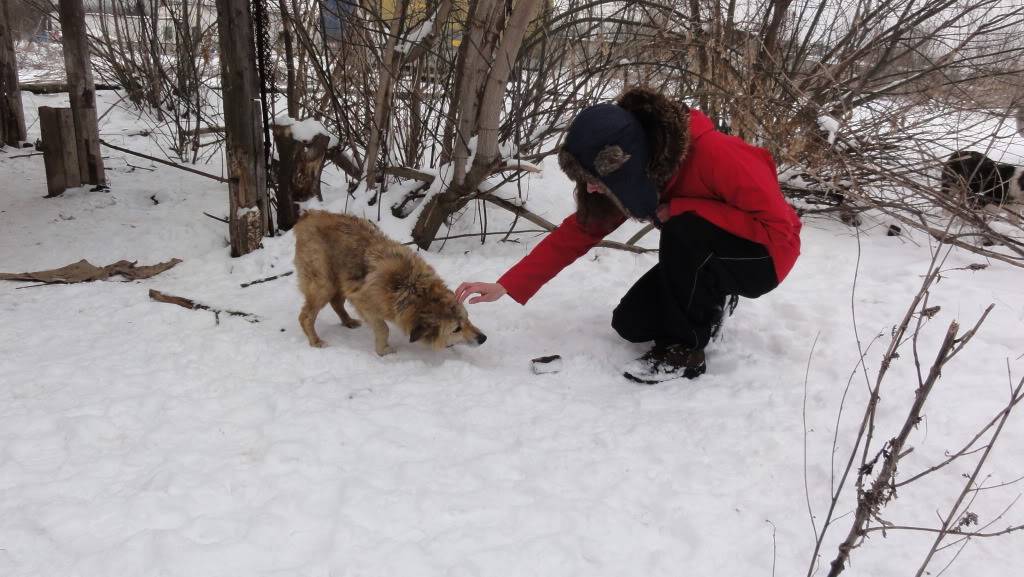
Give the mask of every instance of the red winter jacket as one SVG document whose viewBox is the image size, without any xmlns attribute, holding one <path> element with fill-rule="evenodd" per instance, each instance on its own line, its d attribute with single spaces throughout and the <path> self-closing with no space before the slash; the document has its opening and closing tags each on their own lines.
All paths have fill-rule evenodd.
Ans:
<svg viewBox="0 0 1024 577">
<path fill-rule="evenodd" d="M 697 110 L 689 110 L 689 143 L 684 157 L 660 194 L 661 203 L 668 203 L 672 217 L 690 211 L 732 234 L 762 244 L 772 258 L 778 279 L 781 283 L 799 256 L 801 221 L 781 193 L 773 160 L 766 150 L 748 144 L 742 140 L 716 131 L 708 117 Z M 524 304 L 546 283 L 626 221 L 624 217 L 600 230 L 586 230 L 572 214 L 567 218 L 526 256 L 503 275 L 498 281 L 515 301 Z"/>
</svg>

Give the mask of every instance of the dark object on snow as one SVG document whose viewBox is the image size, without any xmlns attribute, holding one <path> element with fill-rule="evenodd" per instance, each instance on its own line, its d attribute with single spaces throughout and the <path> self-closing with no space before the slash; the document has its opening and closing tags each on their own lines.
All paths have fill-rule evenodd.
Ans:
<svg viewBox="0 0 1024 577">
<path fill-rule="evenodd" d="M 152 277 L 173 267 L 183 261 L 176 258 L 155 265 L 139 266 L 133 261 L 122 260 L 103 267 L 98 267 L 83 259 L 75 263 L 60 268 L 35 272 L 13 273 L 0 273 L 0 280 L 25 281 L 33 281 L 45 284 L 66 284 L 97 281 L 106 279 L 112 276 L 119 275 L 130 281 Z"/>
<path fill-rule="evenodd" d="M 264 278 L 241 284 L 240 287 L 243 288 L 257 284 L 263 283 L 278 279 L 284 277 L 292 275 L 295 271 L 287 271 L 287 272 L 272 276 Z"/>
<path fill-rule="evenodd" d="M 560 355 L 550 355 L 531 359 L 531 368 L 534 374 L 558 373 L 562 367 L 562 359 Z"/>
<path fill-rule="evenodd" d="M 887 236 L 893 237 L 902 235 L 902 228 L 897 225 L 893 224 L 889 226 L 887 232 Z"/>
<path fill-rule="evenodd" d="M 680 378 L 693 379 L 706 372 L 705 355 L 703 349 L 691 349 L 681 345 L 655 345 L 652 349 L 628 365 L 622 375 L 632 381 L 644 384 L 655 384 L 666 381 Z"/>
<path fill-rule="evenodd" d="M 1024 168 L 1001 162 L 997 162 L 976 151 L 962 150 L 950 155 L 943 166 L 941 181 L 943 192 L 972 209 L 981 208 L 989 204 L 1001 204 L 1024 201 Z"/>
</svg>

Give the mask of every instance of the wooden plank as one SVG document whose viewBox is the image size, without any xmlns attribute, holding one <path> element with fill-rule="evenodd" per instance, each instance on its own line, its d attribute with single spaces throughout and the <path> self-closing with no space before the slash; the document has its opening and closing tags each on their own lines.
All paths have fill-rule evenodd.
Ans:
<svg viewBox="0 0 1024 577">
<path fill-rule="evenodd" d="M 44 157 L 44 163 L 47 185 L 47 197 L 59 196 L 66 188 L 65 183 L 66 179 L 63 169 L 64 161 L 61 153 L 60 134 L 60 128 L 58 122 L 57 108 L 43 106 L 38 108 L 38 112 Z"/>
<path fill-rule="evenodd" d="M 76 128 L 73 111 L 69 108 L 57 108 L 57 122 L 59 129 L 59 144 L 66 188 L 72 188 L 80 186 L 86 181 L 80 171 L 81 167 L 81 162 L 78 156 L 79 152 L 78 140 L 76 136 Z"/>
<path fill-rule="evenodd" d="M 40 126 L 44 155 L 44 164 L 47 180 L 48 197 L 58 196 L 68 188 L 76 187 L 81 185 L 74 126 L 71 110 L 67 108 L 39 107 Z"/>
</svg>

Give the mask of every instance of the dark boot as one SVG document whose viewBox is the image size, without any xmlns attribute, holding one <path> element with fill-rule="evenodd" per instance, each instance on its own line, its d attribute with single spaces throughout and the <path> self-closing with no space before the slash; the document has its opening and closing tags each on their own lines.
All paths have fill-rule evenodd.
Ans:
<svg viewBox="0 0 1024 577">
<path fill-rule="evenodd" d="M 703 349 L 692 349 L 680 344 L 668 345 L 656 345 L 652 349 L 626 366 L 623 374 L 626 378 L 635 382 L 646 384 L 654 384 L 679 378 L 693 379 L 706 372 L 705 356 Z"/>
</svg>

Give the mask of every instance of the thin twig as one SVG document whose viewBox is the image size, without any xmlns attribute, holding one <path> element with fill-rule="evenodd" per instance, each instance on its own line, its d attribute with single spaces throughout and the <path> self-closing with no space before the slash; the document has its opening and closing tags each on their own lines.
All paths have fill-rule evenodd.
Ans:
<svg viewBox="0 0 1024 577">
<path fill-rule="evenodd" d="M 807 408 L 808 384 L 810 367 L 816 345 L 820 336 L 820 330 L 815 336 L 812 346 L 809 353 L 805 369 L 805 376 L 803 386 L 802 415 L 803 437 L 803 470 L 805 497 L 809 519 L 812 526 L 813 535 L 817 538 L 818 532 L 814 518 L 814 515 L 809 492 L 808 469 L 807 449 L 808 445 Z"/>
<path fill-rule="evenodd" d="M 217 309 L 184 297 L 163 293 L 154 289 L 149 289 L 149 297 L 153 300 L 170 304 L 174 304 L 192 310 L 206 310 L 214 313 L 216 323 L 219 324 L 219 316 L 221 313 L 243 318 L 251 323 L 256 323 L 260 321 L 260 317 L 251 313 L 239 311 Z"/>
<path fill-rule="evenodd" d="M 965 446 L 942 462 L 924 470 L 895 485 L 898 488 L 938 470 L 948 465 L 957 459 L 966 456 L 985 450 L 987 445 L 977 448 L 973 450 L 969 450 L 987 431 L 997 424 L 1002 417 L 1005 408 L 997 413 L 981 430 L 979 430 Z M 1015 405 L 1021 401 L 1020 397 L 1011 402 Z"/>
<path fill-rule="evenodd" d="M 228 219 L 215 216 L 203 211 L 204 215 L 210 218 L 226 224 L 228 224 L 229 223 Z"/>
<path fill-rule="evenodd" d="M 245 288 L 257 284 L 259 284 L 275 280 L 284 277 L 292 275 L 295 271 L 288 271 L 283 273 L 276 275 L 240 284 L 240 288 Z"/>
<path fill-rule="evenodd" d="M 864 532 L 868 533 L 881 531 L 885 532 L 897 530 L 916 531 L 930 533 L 939 533 L 943 535 L 954 535 L 968 537 L 975 537 L 986 538 L 1000 536 L 1022 530 L 1024 530 L 1024 524 L 1011 526 L 1003 530 L 995 532 L 978 532 L 964 531 L 956 529 L 947 529 L 926 527 L 890 525 L 867 528 Z"/>
<path fill-rule="evenodd" d="M 125 153 L 140 157 L 155 162 L 205 177 L 223 183 L 232 183 L 236 179 L 225 178 L 184 166 L 180 164 L 161 159 L 125 148 L 110 144 L 102 139 L 99 139 L 100 144 L 112 149 Z"/>
<path fill-rule="evenodd" d="M 464 238 L 478 238 L 482 236 L 492 236 L 518 234 L 526 234 L 545 233 L 550 231 L 544 229 L 529 229 L 525 230 L 519 230 L 492 232 L 480 233 L 482 232 L 453 235 L 437 238 L 434 240 L 443 241 Z M 401 244 L 405 246 L 412 246 L 417 243 L 414 241 L 409 241 Z"/>
<path fill-rule="evenodd" d="M 537 225 L 542 227 L 548 231 L 554 230 L 557 226 L 549 221 L 519 205 L 491 194 L 480 194 L 475 197 L 486 201 L 506 209 Z M 657 252 L 657 249 L 649 249 L 633 246 L 618 242 L 604 240 L 595 245 L 599 247 L 618 249 L 641 254 L 651 252 Z"/>
<path fill-rule="evenodd" d="M 975 468 L 957 499 L 944 520 L 936 538 L 932 546 L 917 572 L 915 577 L 921 577 L 925 572 L 929 563 L 945 535 L 955 532 L 950 528 L 959 511 L 960 505 L 966 497 L 970 494 L 973 487 L 1005 424 L 1021 396 L 1024 389 L 1024 377 L 1022 377 L 1012 394 L 1007 407 L 1003 410 L 1001 418 L 989 441 L 986 449 L 976 464 Z M 992 308 L 991 304 L 986 313 Z M 1011 530 L 1020 529 L 1018 527 Z"/>
</svg>

